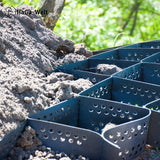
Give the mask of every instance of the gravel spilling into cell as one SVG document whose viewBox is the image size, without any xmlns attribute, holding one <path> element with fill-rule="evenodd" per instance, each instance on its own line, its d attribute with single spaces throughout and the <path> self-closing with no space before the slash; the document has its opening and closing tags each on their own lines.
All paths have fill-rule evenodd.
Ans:
<svg viewBox="0 0 160 160">
<path fill-rule="evenodd" d="M 97 72 L 102 74 L 111 75 L 122 70 L 121 68 L 115 65 L 105 64 L 100 64 L 98 65 L 97 66 Z"/>
<path fill-rule="evenodd" d="M 35 130 L 29 126 L 27 127 L 26 127 L 24 132 L 22 133 L 20 137 L 17 141 L 16 143 L 16 147 L 13 148 L 9 154 L 8 158 L 6 160 L 43 160 L 88 160 L 90 159 L 83 157 L 85 156 L 80 155 L 77 157 L 70 155 L 65 154 L 64 152 L 60 152 L 51 150 L 52 149 L 43 145 L 42 144 L 42 143 L 36 136 Z"/>
</svg>

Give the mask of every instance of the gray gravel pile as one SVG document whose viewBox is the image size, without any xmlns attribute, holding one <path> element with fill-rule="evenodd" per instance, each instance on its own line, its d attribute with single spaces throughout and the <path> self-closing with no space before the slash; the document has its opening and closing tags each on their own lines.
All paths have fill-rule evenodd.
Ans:
<svg viewBox="0 0 160 160">
<path fill-rule="evenodd" d="M 121 68 L 115 65 L 105 64 L 100 64 L 98 65 L 97 66 L 97 72 L 102 74 L 111 75 L 122 70 Z"/>
<path fill-rule="evenodd" d="M 12 130 L 30 114 L 35 113 L 64 100 L 77 96 L 78 93 L 85 89 L 89 88 L 92 84 L 89 80 L 82 79 L 74 80 L 74 76 L 62 73 L 50 73 L 54 68 L 65 63 L 70 63 L 85 59 L 86 56 L 78 54 L 78 48 L 72 41 L 63 39 L 45 27 L 40 15 L 33 13 L 27 15 L 21 14 L 19 15 L 15 14 L 15 10 L 8 12 L 7 7 L 1 6 L 0 4 L 0 82 L 1 86 L 0 91 L 0 140 Z M 26 9 L 35 10 L 28 6 L 21 6 L 20 8 L 24 12 Z M 80 47 L 84 54 L 89 51 L 85 48 Z"/>
<path fill-rule="evenodd" d="M 43 145 L 42 144 L 42 143 L 36 136 L 35 130 L 29 126 L 27 127 L 26 127 L 24 132 L 22 133 L 20 137 L 17 141 L 16 146 L 10 153 L 7 159 L 5 160 L 89 160 L 89 159 L 84 157 L 81 155 L 80 155 L 77 157 L 76 157 L 72 155 L 68 155 L 63 152 L 59 152 L 51 150 L 52 149 Z"/>
</svg>

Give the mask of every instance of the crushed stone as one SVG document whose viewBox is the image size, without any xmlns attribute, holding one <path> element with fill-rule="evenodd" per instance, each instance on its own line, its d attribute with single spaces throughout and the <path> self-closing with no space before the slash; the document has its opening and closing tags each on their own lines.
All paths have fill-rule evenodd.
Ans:
<svg viewBox="0 0 160 160">
<path fill-rule="evenodd" d="M 107 64 L 98 64 L 97 67 L 97 72 L 103 74 L 111 75 L 122 70 L 121 68 L 117 66 L 112 64 L 113 65 Z"/>
<path fill-rule="evenodd" d="M 10 152 L 6 160 L 43 160 L 80 160 L 89 160 L 89 158 L 86 158 L 81 155 L 80 155 L 77 157 L 73 157 L 64 153 L 65 152 L 59 152 L 51 150 L 51 148 L 49 147 L 44 146 L 40 140 L 36 137 L 36 133 L 34 129 L 33 129 L 29 126 L 27 126 L 24 131 L 19 138 L 16 143 L 16 147 L 13 148 Z"/>
<path fill-rule="evenodd" d="M 8 14 L 7 7 L 0 5 L 0 85 L 1 83 L 0 93 L 0 140 L 6 135 L 10 133 L 10 131 L 16 128 L 20 122 L 27 118 L 28 115 L 42 110 L 62 101 L 75 96 L 84 89 L 89 88 L 92 84 L 89 80 L 81 79 L 77 80 L 71 75 L 63 73 L 51 73 L 54 68 L 62 64 L 75 62 L 86 58 L 86 56 L 74 52 L 75 49 L 74 44 L 71 40 L 64 40 L 45 27 L 44 23 L 39 15 L 34 13 L 34 8 L 26 5 L 21 6 L 19 9 L 25 10 L 28 9 L 32 11 L 32 14 L 24 15 L 26 14 L 15 14 L 14 10 Z"/>
</svg>

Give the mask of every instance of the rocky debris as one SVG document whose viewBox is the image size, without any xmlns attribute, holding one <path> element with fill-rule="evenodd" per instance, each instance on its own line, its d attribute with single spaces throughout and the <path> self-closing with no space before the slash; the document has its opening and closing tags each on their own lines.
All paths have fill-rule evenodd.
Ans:
<svg viewBox="0 0 160 160">
<path fill-rule="evenodd" d="M 74 53 L 74 42 L 70 40 L 66 39 L 65 39 L 62 45 L 58 47 L 59 48 L 55 51 L 59 54 L 57 55 L 58 57 L 63 56 L 68 53 Z"/>
<path fill-rule="evenodd" d="M 0 111 L 0 138 L 1 138 L 6 134 L 17 126 L 19 122 L 24 120 L 30 114 L 35 113 L 49 107 L 53 105 L 69 98 L 76 97 L 78 93 L 88 88 L 93 85 L 90 81 L 86 79 L 82 79 L 74 80 L 73 75 L 68 74 L 60 72 L 54 73 L 54 72 L 47 76 L 47 77 L 42 74 L 38 74 L 28 69 L 15 67 L 8 67 L 5 69 L 0 70 L 0 81 L 1 85 L 0 92 L 1 97 L 0 100 L 0 106 L 1 104 Z"/>
<path fill-rule="evenodd" d="M 23 135 L 22 133 L 20 137 L 17 141 L 16 144 L 20 147 L 26 149 L 24 150 L 34 149 L 38 146 L 42 145 L 42 143 L 36 136 L 35 130 L 33 129 L 29 126 L 27 128 L 26 126 L 24 133 L 23 131 Z"/>
<path fill-rule="evenodd" d="M 51 148 L 44 146 L 40 140 L 36 137 L 36 133 L 34 129 L 33 129 L 29 126 L 28 125 L 25 129 L 25 130 L 21 135 L 19 139 L 18 139 L 16 143 L 16 147 L 13 148 L 9 154 L 6 160 L 52 160 L 50 159 L 55 160 L 89 160 L 89 159 L 84 157 L 81 155 L 80 155 L 77 157 L 72 158 L 74 157 L 68 155 L 63 152 L 59 152 L 51 150 Z"/>
<path fill-rule="evenodd" d="M 57 64 L 58 66 L 71 63 L 74 63 L 78 61 L 84 60 L 86 57 L 82 55 L 70 53 L 70 54 L 65 55 L 63 58 L 57 60 Z"/>
<path fill-rule="evenodd" d="M 85 83 L 89 88 L 92 84 L 87 80 L 81 79 L 82 88 L 76 84 L 80 81 L 74 81 L 74 77 L 72 75 L 61 73 L 51 73 L 54 68 L 58 66 L 63 64 L 75 62 L 86 58 L 85 56 L 74 53 L 74 42 L 68 40 L 64 40 L 50 30 L 46 28 L 44 23 L 39 14 L 35 14 L 34 8 L 24 5 L 18 8 L 17 11 L 21 11 L 20 14 L 15 13 L 15 9 L 14 9 L 8 13 L 7 11 L 7 7 L 0 5 L 0 53 L 0 81 L 1 85 L 0 92 L 0 139 L 2 138 L 12 130 L 16 128 L 20 121 L 23 121 L 30 114 L 35 113 L 51 106 L 61 101 L 72 97 L 77 96 L 77 93 L 88 87 L 83 87 Z M 63 53 L 61 57 L 61 52 Z"/>
<path fill-rule="evenodd" d="M 103 64 L 98 64 L 97 67 L 97 72 L 103 74 L 111 75 L 122 70 L 121 68 L 115 65 Z"/>
<path fill-rule="evenodd" d="M 89 57 L 93 55 L 93 53 L 87 49 L 84 43 L 80 43 L 82 44 L 78 44 L 74 45 L 74 52 L 78 54 L 85 55 L 83 56 Z"/>
</svg>

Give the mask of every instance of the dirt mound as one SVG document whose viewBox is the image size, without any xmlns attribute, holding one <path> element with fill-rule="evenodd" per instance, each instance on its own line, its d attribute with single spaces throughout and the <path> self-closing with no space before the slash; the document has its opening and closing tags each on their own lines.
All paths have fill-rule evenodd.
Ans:
<svg viewBox="0 0 160 160">
<path fill-rule="evenodd" d="M 22 6 L 18 9 L 23 11 L 28 10 L 32 11 L 31 14 L 16 14 L 14 9 L 8 11 L 8 7 L 0 6 L 0 80 L 1 84 L 0 93 L 0 138 L 2 138 L 18 125 L 20 121 L 23 121 L 29 114 L 38 112 L 39 111 L 61 101 L 72 97 L 77 96 L 77 93 L 91 86 L 93 84 L 88 80 L 80 79 L 75 81 L 73 76 L 68 74 L 60 73 L 55 73 L 49 74 L 54 68 L 60 65 L 77 61 L 87 58 L 83 55 L 77 54 L 74 52 L 75 48 L 75 44 L 69 40 L 64 40 L 60 37 L 45 27 L 40 15 L 34 13 L 34 9 L 28 6 Z M 84 54 L 88 53 L 88 49 L 84 48 Z"/>
</svg>

